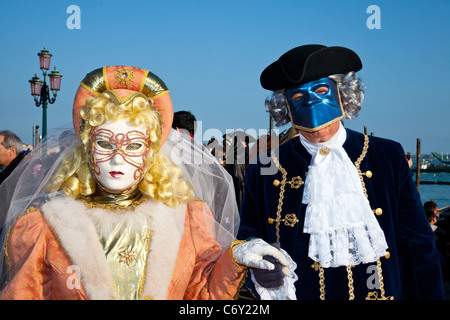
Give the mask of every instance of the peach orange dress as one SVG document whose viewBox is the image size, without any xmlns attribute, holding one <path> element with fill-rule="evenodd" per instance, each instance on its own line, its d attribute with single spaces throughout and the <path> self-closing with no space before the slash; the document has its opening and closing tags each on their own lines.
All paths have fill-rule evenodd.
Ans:
<svg viewBox="0 0 450 320">
<path fill-rule="evenodd" d="M 149 200 L 145 201 L 131 210 L 107 210 L 97 207 L 90 207 L 83 203 L 67 196 L 61 196 L 44 204 L 41 209 L 30 208 L 28 212 L 19 217 L 9 231 L 5 249 L 6 260 L 9 268 L 9 281 L 0 294 L 0 299 L 91 299 L 95 300 L 114 299 L 234 299 L 248 271 L 234 263 L 230 248 L 223 250 L 213 237 L 211 227 L 205 220 L 204 211 L 210 216 L 209 208 L 200 199 L 174 208 Z"/>
</svg>

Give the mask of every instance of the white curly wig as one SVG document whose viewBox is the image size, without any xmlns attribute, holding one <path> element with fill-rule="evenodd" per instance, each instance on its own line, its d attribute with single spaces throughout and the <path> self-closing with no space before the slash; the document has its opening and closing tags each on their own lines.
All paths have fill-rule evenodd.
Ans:
<svg viewBox="0 0 450 320">
<path fill-rule="evenodd" d="M 364 97 L 365 86 L 362 80 L 358 77 L 357 77 L 355 72 L 350 72 L 346 74 L 339 74 L 331 75 L 328 77 L 337 83 L 340 93 L 345 116 L 348 119 L 354 119 L 358 116 Z M 271 115 L 274 120 L 276 126 L 280 127 L 290 122 L 290 118 L 288 108 L 287 106 L 288 102 L 283 89 L 274 91 L 272 95 L 266 99 L 265 103 L 266 109 Z"/>
</svg>

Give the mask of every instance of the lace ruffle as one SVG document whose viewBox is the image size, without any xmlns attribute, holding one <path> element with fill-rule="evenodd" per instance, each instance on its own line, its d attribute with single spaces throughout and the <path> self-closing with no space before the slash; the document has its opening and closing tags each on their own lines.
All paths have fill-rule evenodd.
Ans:
<svg viewBox="0 0 450 320">
<path fill-rule="evenodd" d="M 386 255 L 386 246 L 383 240 L 384 236 L 378 226 L 372 223 L 368 223 L 344 228 L 336 229 L 330 232 L 325 232 L 311 233 L 308 256 L 315 261 L 320 262 L 324 268 L 354 265 L 362 263 L 368 263 L 376 261 L 380 257 Z"/>
<path fill-rule="evenodd" d="M 302 202 L 307 205 L 305 217 L 304 232 L 310 234 L 309 257 L 315 261 L 320 262 L 323 267 L 332 267 L 345 266 L 373 262 L 386 254 L 387 246 L 384 234 L 375 217 L 363 190 L 358 172 L 341 145 L 345 140 L 343 135 L 334 140 L 341 141 L 333 145 L 326 145 L 330 150 L 329 154 L 324 156 L 317 153 L 316 146 L 309 145 L 307 149 L 314 154 L 305 183 L 305 187 Z"/>
</svg>

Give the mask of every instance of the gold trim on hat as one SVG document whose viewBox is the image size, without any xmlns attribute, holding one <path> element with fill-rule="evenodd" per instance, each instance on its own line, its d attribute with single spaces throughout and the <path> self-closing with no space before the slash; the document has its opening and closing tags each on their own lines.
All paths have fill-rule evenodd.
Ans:
<svg viewBox="0 0 450 320">
<path fill-rule="evenodd" d="M 143 92 L 147 77 L 148 77 L 149 71 L 150 70 L 145 70 L 144 76 L 141 82 L 140 87 L 140 92 Z"/>
<path fill-rule="evenodd" d="M 102 94 L 99 92 L 97 92 L 82 82 L 81 81 L 81 86 L 88 91 L 93 94 L 97 96 L 99 96 Z"/>
<path fill-rule="evenodd" d="M 111 93 L 115 99 L 116 99 L 119 104 L 124 104 L 129 101 L 136 96 L 141 96 L 147 99 L 147 97 L 143 94 L 139 92 L 132 92 L 128 95 L 121 99 L 115 90 L 108 90 L 103 93 Z M 127 89 L 116 89 L 119 90 L 129 90 Z"/>
<path fill-rule="evenodd" d="M 91 92 L 97 95 L 104 91 L 108 90 L 107 89 L 104 76 L 103 69 L 99 68 L 99 69 L 93 71 L 86 75 L 84 79 L 83 79 L 81 83 L 83 86 L 85 88 Z"/>
<path fill-rule="evenodd" d="M 102 69 L 102 72 L 103 78 L 105 82 L 106 90 L 110 90 L 111 89 L 110 86 L 107 73 L 107 68 L 105 65 Z"/>
<path fill-rule="evenodd" d="M 149 70 L 147 74 L 147 75 L 144 79 L 144 85 L 141 84 L 142 89 L 142 93 L 149 97 L 154 98 L 161 95 L 165 92 L 168 92 L 168 89 L 164 82 L 157 76 L 151 72 Z"/>
</svg>

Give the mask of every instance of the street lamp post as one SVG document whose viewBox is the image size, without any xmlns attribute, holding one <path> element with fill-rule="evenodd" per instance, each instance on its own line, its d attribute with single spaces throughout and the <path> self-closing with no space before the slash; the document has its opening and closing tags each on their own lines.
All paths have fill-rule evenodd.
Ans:
<svg viewBox="0 0 450 320">
<path fill-rule="evenodd" d="M 38 53 L 40 65 L 40 69 L 42 70 L 44 80 L 42 82 L 36 74 L 29 82 L 31 86 L 31 94 L 34 98 L 35 103 L 36 107 L 42 106 L 43 110 L 42 131 L 42 138 L 46 137 L 47 131 L 47 109 L 48 103 L 52 104 L 56 101 L 57 92 L 60 90 L 62 74 L 60 74 L 56 67 L 51 72 L 48 76 L 49 76 L 50 85 L 50 89 L 53 93 L 53 97 L 50 97 L 49 87 L 46 81 L 47 72 L 50 68 L 50 65 L 52 54 L 45 48 Z"/>
</svg>

